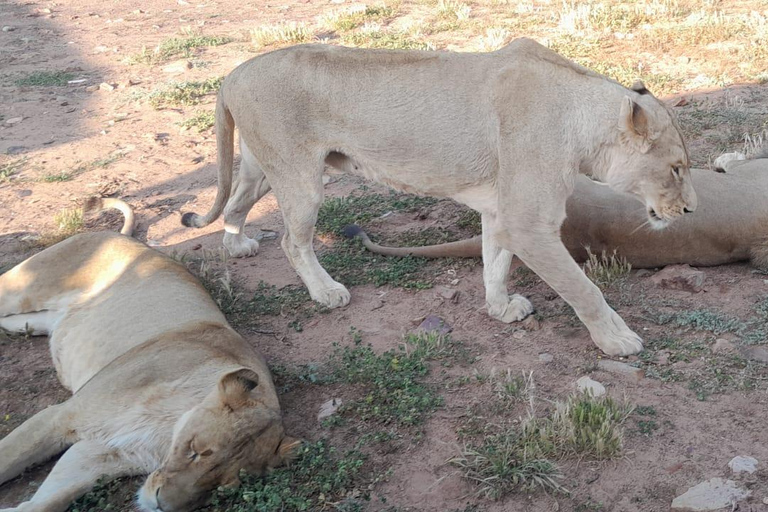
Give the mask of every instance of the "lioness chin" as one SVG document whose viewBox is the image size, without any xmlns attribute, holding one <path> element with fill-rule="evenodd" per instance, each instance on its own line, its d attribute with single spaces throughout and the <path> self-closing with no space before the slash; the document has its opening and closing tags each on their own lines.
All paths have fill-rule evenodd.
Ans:
<svg viewBox="0 0 768 512">
<path fill-rule="evenodd" d="M 270 373 L 262 357 L 232 329 L 207 292 L 185 268 L 168 257 L 127 236 L 105 232 L 76 235 L 37 254 L 0 276 L 0 328 L 18 333 L 47 334 L 58 378 L 74 395 L 67 401 L 40 411 L 0 441 L 0 484 L 13 479 L 27 468 L 65 452 L 30 500 L 3 512 L 56 512 L 66 510 L 72 501 L 88 491 L 98 479 L 150 474 L 137 500 L 142 510 L 156 512 L 186 512 L 203 503 L 213 488 L 237 484 L 240 469 L 258 473 L 282 463 L 299 443 L 284 434 L 279 403 Z M 107 206 L 120 207 L 112 199 Z"/>
<path fill-rule="evenodd" d="M 519 39 L 492 53 L 365 50 L 323 45 L 301 45 L 261 55 L 238 66 L 222 83 L 215 112 L 219 164 L 217 200 L 204 218 L 188 212 L 182 220 L 185 225 L 203 227 L 225 212 L 224 244 L 233 256 L 255 255 L 259 244 L 243 235 L 243 223 L 253 204 L 269 190 L 274 190 L 284 218 L 283 250 L 315 300 L 329 307 L 345 306 L 351 294 L 320 266 L 312 246 L 314 226 L 323 197 L 323 173 L 325 165 L 383 183 L 401 191 L 454 199 L 482 213 L 484 277 L 488 314 L 506 323 L 521 320 L 534 310 L 530 302 L 519 294 L 508 295 L 505 281 L 514 253 L 571 304 L 598 346 L 610 355 L 628 355 L 642 350 L 641 340 L 606 303 L 601 293 L 569 255 L 559 236 L 566 201 L 578 173 L 588 174 L 617 190 L 635 195 L 646 207 L 649 223 L 659 228 L 696 207 L 696 196 L 690 180 L 688 154 L 680 131 L 670 111 L 639 83 L 632 90 L 569 61 L 529 39 Z M 239 126 L 242 161 L 237 183 L 232 187 L 234 127 Z"/>
</svg>

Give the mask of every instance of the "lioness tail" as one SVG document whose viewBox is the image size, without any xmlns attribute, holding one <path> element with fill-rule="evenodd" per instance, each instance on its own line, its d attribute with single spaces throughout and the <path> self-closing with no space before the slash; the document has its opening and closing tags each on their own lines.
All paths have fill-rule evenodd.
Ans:
<svg viewBox="0 0 768 512">
<path fill-rule="evenodd" d="M 348 225 L 342 229 L 343 235 L 349 238 L 359 237 L 366 249 L 374 253 L 390 256 L 412 256 L 428 258 L 457 257 L 467 258 L 474 257 L 480 257 L 482 254 L 482 237 L 478 236 L 468 239 L 436 245 L 417 247 L 389 247 L 380 245 L 371 241 L 367 234 L 363 231 L 361 227 L 356 225 Z"/>
<path fill-rule="evenodd" d="M 215 124 L 218 159 L 218 188 L 214 204 L 209 212 L 204 217 L 192 212 L 184 213 L 181 221 L 184 226 L 200 228 L 208 225 L 220 216 L 230 196 L 232 183 L 234 152 L 234 120 L 224 101 L 223 88 L 219 91 L 215 113 Z"/>
<path fill-rule="evenodd" d="M 127 236 L 132 236 L 135 225 L 135 218 L 132 208 L 125 202 L 119 199 L 109 198 L 102 198 L 97 196 L 88 197 L 84 202 L 83 207 L 84 213 L 94 213 L 104 209 L 117 209 L 124 215 L 124 222 L 122 227 L 120 233 Z"/>
</svg>

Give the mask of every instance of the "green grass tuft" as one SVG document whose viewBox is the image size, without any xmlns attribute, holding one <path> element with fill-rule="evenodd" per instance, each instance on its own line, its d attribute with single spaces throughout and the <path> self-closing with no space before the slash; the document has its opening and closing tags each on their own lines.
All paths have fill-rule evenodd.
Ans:
<svg viewBox="0 0 768 512">
<path fill-rule="evenodd" d="M 631 265 L 624 257 L 618 256 L 616 250 L 610 256 L 604 250 L 600 256 L 593 253 L 588 246 L 587 248 L 588 259 L 583 266 L 584 271 L 589 278 L 597 285 L 603 287 L 610 286 L 625 279 L 629 274 L 631 270 Z"/>
<path fill-rule="evenodd" d="M 223 77 L 216 77 L 201 81 L 195 81 L 171 83 L 165 87 L 150 94 L 149 99 L 150 105 L 157 109 L 199 104 L 201 100 L 205 96 L 217 93 L 223 79 Z"/>
<path fill-rule="evenodd" d="M 199 111 L 192 117 L 180 123 L 183 129 L 190 129 L 194 128 L 199 134 L 214 127 L 215 123 L 215 115 L 214 111 Z"/>
<path fill-rule="evenodd" d="M 145 48 L 138 54 L 132 56 L 129 63 L 159 64 L 167 61 L 175 57 L 191 57 L 193 53 L 192 50 L 203 47 L 211 47 L 220 46 L 233 41 L 232 38 L 224 36 L 205 36 L 198 34 L 185 37 L 165 39 L 156 47 L 152 51 Z"/>
<path fill-rule="evenodd" d="M 23 78 L 19 79 L 14 82 L 16 86 L 65 86 L 69 81 L 74 79 L 74 74 L 63 71 L 36 71 Z"/>
</svg>

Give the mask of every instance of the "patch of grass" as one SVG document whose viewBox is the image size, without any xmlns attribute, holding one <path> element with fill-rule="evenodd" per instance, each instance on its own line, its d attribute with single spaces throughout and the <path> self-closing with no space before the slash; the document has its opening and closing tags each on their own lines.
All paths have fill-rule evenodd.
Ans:
<svg viewBox="0 0 768 512">
<path fill-rule="evenodd" d="M 53 245 L 82 231 L 84 224 L 84 216 L 82 208 L 68 208 L 60 211 L 54 215 L 54 221 L 57 227 L 56 231 L 41 234 L 39 238 L 33 242 L 35 246 L 43 248 Z"/>
<path fill-rule="evenodd" d="M 633 411 L 633 407 L 625 403 L 620 403 L 607 396 L 595 398 L 586 394 L 572 396 L 564 402 L 557 402 L 555 411 L 551 418 L 544 421 L 537 420 L 528 424 L 528 439 L 546 454 L 573 454 L 581 456 L 589 456 L 599 459 L 608 459 L 616 457 L 621 453 L 623 441 L 623 424 Z"/>
<path fill-rule="evenodd" d="M 438 17 L 445 20 L 451 20 L 464 21 L 470 18 L 469 17 L 471 12 L 471 7 L 464 3 L 457 0 L 439 0 L 437 5 Z"/>
<path fill-rule="evenodd" d="M 396 8 L 386 5 L 377 5 L 375 6 L 366 6 L 361 9 L 357 9 L 334 13 L 328 16 L 323 20 L 326 25 L 333 30 L 339 32 L 343 32 L 352 30 L 364 24 L 373 22 L 382 23 L 394 17 L 396 13 Z"/>
<path fill-rule="evenodd" d="M 206 36 L 199 34 L 190 34 L 185 37 L 176 37 L 163 40 L 159 45 L 152 50 L 143 47 L 141 52 L 131 57 L 130 63 L 159 64 L 167 61 L 175 57 L 190 57 L 194 54 L 192 50 L 203 47 L 213 47 L 223 45 L 233 41 L 232 38 L 225 36 Z"/>
<path fill-rule="evenodd" d="M 311 30 L 304 23 L 286 23 L 284 24 L 255 28 L 250 31 L 251 42 L 257 47 L 266 47 L 275 45 L 296 44 L 306 43 L 312 40 L 314 36 Z"/>
<path fill-rule="evenodd" d="M 13 83 L 18 86 L 65 86 L 69 81 L 74 79 L 74 74 L 63 71 L 37 71 L 17 80 Z"/>
<path fill-rule="evenodd" d="M 393 192 L 388 195 L 374 194 L 327 199 L 320 208 L 316 225 L 316 229 L 319 234 L 333 235 L 338 236 L 344 227 L 350 224 L 364 224 L 391 211 L 412 211 L 433 205 L 438 202 L 434 198 L 403 194 Z"/>
<path fill-rule="evenodd" d="M 340 240 L 335 243 L 332 250 L 319 254 L 319 262 L 333 278 L 348 286 L 367 284 L 378 286 L 388 285 L 414 289 L 426 289 L 432 287 L 432 282 L 421 275 L 422 271 L 428 263 L 427 259 L 408 256 L 403 258 L 382 256 L 373 254 L 366 250 L 358 240 Z"/>
<path fill-rule="evenodd" d="M 204 96 L 216 94 L 224 77 L 215 77 L 202 81 L 192 81 L 171 83 L 159 90 L 155 91 L 149 95 L 149 102 L 151 106 L 157 109 L 198 104 Z"/>
<path fill-rule="evenodd" d="M 513 491 L 531 492 L 540 489 L 546 491 L 563 490 L 558 480 L 562 478 L 556 465 L 549 460 L 533 456 L 527 451 L 524 434 L 518 431 L 509 431 L 505 433 L 486 437 L 483 443 L 477 446 L 465 446 L 460 455 L 448 460 L 451 464 L 458 467 L 463 477 L 479 485 L 478 494 L 494 499 L 498 499 Z"/>
<path fill-rule="evenodd" d="M 74 177 L 74 173 L 67 171 L 63 171 L 56 173 L 49 173 L 44 175 L 40 180 L 47 183 L 60 182 L 64 182 L 72 180 Z"/>
<path fill-rule="evenodd" d="M 597 285 L 603 287 L 607 287 L 623 280 L 628 276 L 631 270 L 631 265 L 624 257 L 618 256 L 616 250 L 610 256 L 604 250 L 600 256 L 593 253 L 588 246 L 587 248 L 588 259 L 583 266 L 584 271 L 589 278 Z"/>
<path fill-rule="evenodd" d="M 499 49 L 506 45 L 512 35 L 510 31 L 502 27 L 496 27 L 492 28 L 488 28 L 485 33 L 480 42 L 480 50 L 484 52 L 491 52 Z"/>
<path fill-rule="evenodd" d="M 211 504 L 206 510 L 219 512 L 261 512 L 276 511 L 293 512 L 330 509 L 350 512 L 360 510 L 369 493 L 362 471 L 366 456 L 355 449 L 340 453 L 322 440 L 305 444 L 300 448 L 296 459 L 287 467 L 275 469 L 263 477 L 241 474 L 241 485 L 236 488 L 220 488 L 214 492 Z"/>
<path fill-rule="evenodd" d="M 665 325 L 670 324 L 676 327 L 700 331 L 708 331 L 717 335 L 729 332 L 738 333 L 743 331 L 747 326 L 744 322 L 737 318 L 724 315 L 720 313 L 701 309 L 702 310 L 686 310 L 661 314 L 657 317 L 656 322 L 660 325 Z"/>
<path fill-rule="evenodd" d="M 375 27 L 369 27 L 368 29 L 349 33 L 343 35 L 342 40 L 344 44 L 362 48 L 406 50 L 434 50 L 435 48 L 431 43 L 419 40 L 416 36 L 408 33 L 395 31 L 385 31 Z"/>
<path fill-rule="evenodd" d="M 333 374 L 338 382 L 361 386 L 364 394 L 363 398 L 344 404 L 341 409 L 341 413 L 363 421 L 383 425 L 391 425 L 407 427 L 421 424 L 443 403 L 443 399 L 425 381 L 429 369 L 428 360 L 437 356 L 447 342 L 445 337 L 426 334 L 413 334 L 406 338 L 405 343 L 396 350 L 387 351 L 377 355 L 370 346 L 357 345 L 336 350 L 332 359 Z"/>
<path fill-rule="evenodd" d="M 655 430 L 659 428 L 658 424 L 653 420 L 641 420 L 637 422 L 638 430 L 642 435 L 651 436 Z"/>
<path fill-rule="evenodd" d="M 134 498 L 133 489 L 133 485 L 126 485 L 131 483 L 131 479 L 123 478 L 107 481 L 101 477 L 92 490 L 74 501 L 67 510 L 67 512 L 101 512 L 125 510 L 130 505 Z"/>
<path fill-rule="evenodd" d="M 456 224 L 459 228 L 466 229 L 474 234 L 481 234 L 482 228 L 481 213 L 471 209 L 465 209 L 460 215 L 456 222 Z"/>
<path fill-rule="evenodd" d="M 513 373 L 510 368 L 500 374 L 494 370 L 491 373 L 489 380 L 495 389 L 497 398 L 503 402 L 529 402 L 532 397 L 531 395 L 534 384 L 533 383 L 532 373 L 527 374 L 523 372 L 519 375 Z"/>
<path fill-rule="evenodd" d="M 97 168 L 106 168 L 124 156 L 123 151 L 116 151 L 106 157 L 95 160 L 91 162 L 81 164 L 72 169 L 56 172 L 49 172 L 40 177 L 39 181 L 49 183 L 70 181 L 79 175 Z"/>
<path fill-rule="evenodd" d="M 8 162 L 4 164 L 0 165 L 0 184 L 10 182 L 17 173 L 22 169 L 26 162 L 27 158 L 21 158 L 16 160 Z"/>
<path fill-rule="evenodd" d="M 199 111 L 192 117 L 180 123 L 180 126 L 185 129 L 190 129 L 194 128 L 199 134 L 214 127 L 215 121 L 215 115 L 214 111 Z"/>
</svg>

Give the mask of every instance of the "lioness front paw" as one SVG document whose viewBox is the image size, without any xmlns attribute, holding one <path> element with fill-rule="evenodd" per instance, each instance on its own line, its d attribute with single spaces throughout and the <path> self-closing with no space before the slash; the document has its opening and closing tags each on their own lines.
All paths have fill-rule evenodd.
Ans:
<svg viewBox="0 0 768 512">
<path fill-rule="evenodd" d="M 487 304 L 487 309 L 489 316 L 505 323 L 510 323 L 522 320 L 535 311 L 533 306 L 529 300 L 518 294 L 514 294 L 509 296 L 506 303 L 498 304 Z"/>
<path fill-rule="evenodd" d="M 642 339 L 636 333 L 629 329 L 623 320 L 615 311 L 611 310 L 611 313 L 605 321 L 594 327 L 590 326 L 590 333 L 593 341 L 602 351 L 608 355 L 615 356 L 625 356 L 635 354 L 643 350 Z"/>
<path fill-rule="evenodd" d="M 326 288 L 315 293 L 310 293 L 312 299 L 321 304 L 331 309 L 345 306 L 350 302 L 351 296 L 349 291 L 342 285 L 337 283 L 337 286 Z"/>
<path fill-rule="evenodd" d="M 259 253 L 259 242 L 243 235 L 236 235 L 228 233 L 225 233 L 223 243 L 231 257 L 239 258 L 253 256 Z"/>
</svg>

